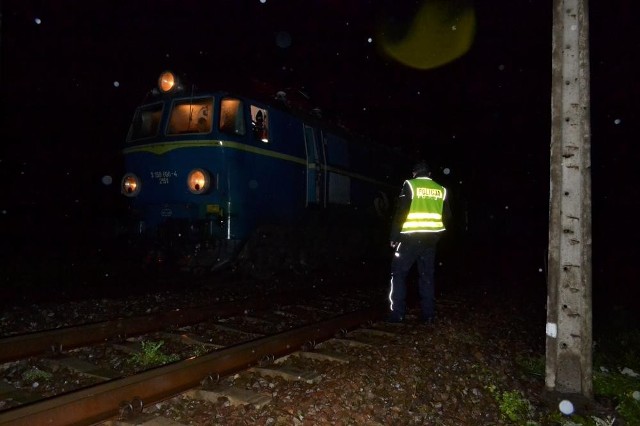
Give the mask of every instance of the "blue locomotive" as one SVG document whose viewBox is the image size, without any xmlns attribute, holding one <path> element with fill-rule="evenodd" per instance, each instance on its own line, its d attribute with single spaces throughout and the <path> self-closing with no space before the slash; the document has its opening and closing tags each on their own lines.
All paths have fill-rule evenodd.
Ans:
<svg viewBox="0 0 640 426">
<path fill-rule="evenodd" d="M 329 124 L 312 111 L 308 114 L 292 105 L 283 91 L 260 100 L 222 91 L 204 91 L 182 83 L 174 73 L 165 70 L 159 77 L 157 86 L 135 111 L 124 149 L 125 173 L 121 181 L 121 191 L 129 200 L 133 228 L 144 244 L 146 253 L 155 261 L 165 261 L 169 256 L 188 269 L 215 269 L 229 264 L 261 272 L 284 266 L 315 265 L 354 256 L 371 257 L 386 246 L 391 201 L 395 199 L 408 166 L 405 158 L 393 148 L 353 140 L 341 127 Z"/>
</svg>

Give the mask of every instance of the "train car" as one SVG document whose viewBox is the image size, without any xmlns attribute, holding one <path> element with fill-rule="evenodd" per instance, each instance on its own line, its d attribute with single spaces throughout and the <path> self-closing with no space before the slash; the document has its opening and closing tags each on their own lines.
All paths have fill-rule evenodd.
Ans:
<svg viewBox="0 0 640 426">
<path fill-rule="evenodd" d="M 159 77 L 157 86 L 136 110 L 123 149 L 125 173 L 121 181 L 121 192 L 128 198 L 133 228 L 140 245 L 145 247 L 146 257 L 154 262 L 173 261 L 191 270 L 214 270 L 226 265 L 267 273 L 277 267 L 297 268 L 360 256 L 371 257 L 385 249 L 392 204 L 409 167 L 405 158 L 394 149 L 351 138 L 342 128 L 326 122 L 312 111 L 301 111 L 289 103 L 283 91 L 261 100 L 225 91 L 206 91 L 181 82 L 173 72 L 165 71 Z"/>
</svg>

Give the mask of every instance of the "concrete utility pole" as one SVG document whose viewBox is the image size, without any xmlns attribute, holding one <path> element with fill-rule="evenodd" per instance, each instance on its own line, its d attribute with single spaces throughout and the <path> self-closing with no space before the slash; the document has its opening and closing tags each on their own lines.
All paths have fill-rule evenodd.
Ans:
<svg viewBox="0 0 640 426">
<path fill-rule="evenodd" d="M 550 400 L 567 399 L 579 408 L 593 399 L 592 374 L 592 248 L 590 134 L 590 109 L 588 25 L 588 11 L 587 0 L 554 0 L 552 56 L 552 83 L 550 183 L 550 208 L 548 290 L 546 336 L 546 371 L 545 390 Z"/>
</svg>

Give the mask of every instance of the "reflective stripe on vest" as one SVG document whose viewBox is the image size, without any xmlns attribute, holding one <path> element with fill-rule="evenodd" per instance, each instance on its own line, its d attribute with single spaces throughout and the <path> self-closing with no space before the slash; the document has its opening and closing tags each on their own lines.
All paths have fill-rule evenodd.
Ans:
<svg viewBox="0 0 640 426">
<path fill-rule="evenodd" d="M 423 177 L 407 181 L 412 192 L 412 200 L 408 215 L 402 227 L 401 233 L 436 232 L 444 231 L 445 229 L 442 219 L 442 214 L 446 193 L 446 189 L 429 178 Z"/>
</svg>

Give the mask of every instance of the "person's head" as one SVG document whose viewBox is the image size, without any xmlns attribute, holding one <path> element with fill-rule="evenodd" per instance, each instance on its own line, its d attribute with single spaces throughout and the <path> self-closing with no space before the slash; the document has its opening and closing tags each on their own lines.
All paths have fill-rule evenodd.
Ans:
<svg viewBox="0 0 640 426">
<path fill-rule="evenodd" d="M 430 170 L 429 166 L 425 161 L 421 160 L 416 163 L 415 164 L 412 169 L 413 176 L 416 177 L 426 177 L 430 175 Z"/>
</svg>

